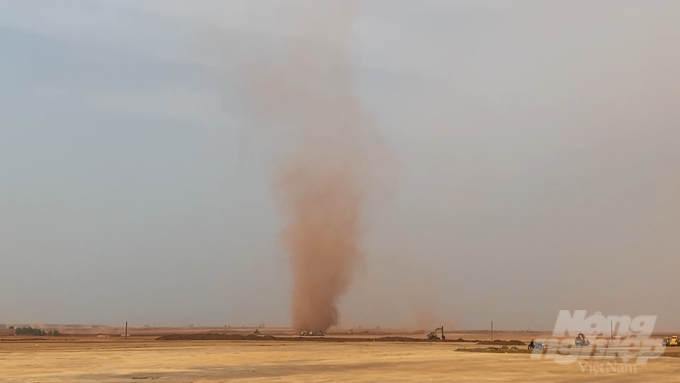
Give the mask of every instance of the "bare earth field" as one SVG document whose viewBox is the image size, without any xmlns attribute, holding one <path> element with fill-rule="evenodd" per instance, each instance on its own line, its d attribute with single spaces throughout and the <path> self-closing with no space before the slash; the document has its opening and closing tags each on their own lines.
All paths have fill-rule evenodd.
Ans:
<svg viewBox="0 0 680 383">
<path fill-rule="evenodd" d="M 680 382 L 680 358 L 664 357 L 649 360 L 648 364 L 638 366 L 636 373 L 603 373 L 583 372 L 578 363 L 564 366 L 549 360 L 531 360 L 529 354 L 463 352 L 455 350 L 461 347 L 481 347 L 475 344 L 424 342 L 370 342 L 230 341 L 160 341 L 143 337 L 126 340 L 118 338 L 103 339 L 90 336 L 52 340 L 6 338 L 0 341 L 0 382 L 227 382 L 304 382 L 308 381 L 321 382 L 337 381 L 366 382 L 385 381 L 389 382 L 458 381 L 469 382 L 492 381 L 499 382 L 522 381 L 559 382 L 611 381 L 632 382 L 646 381 L 663 382 Z"/>
</svg>

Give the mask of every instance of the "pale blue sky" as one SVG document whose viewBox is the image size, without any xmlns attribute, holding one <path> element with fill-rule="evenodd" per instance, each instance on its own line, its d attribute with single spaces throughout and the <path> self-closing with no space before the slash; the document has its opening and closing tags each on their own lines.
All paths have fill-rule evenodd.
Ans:
<svg viewBox="0 0 680 383">
<path fill-rule="evenodd" d="M 675 299 L 679 270 L 680 186 L 679 37 L 680 2 L 672 1 L 359 1 L 351 45 L 357 95 L 387 140 L 399 166 L 395 194 L 371 211 L 372 228 L 365 239 L 367 259 L 348 295 L 342 300 L 342 324 L 411 325 L 430 320 L 470 328 L 484 328 L 492 318 L 503 328 L 552 327 L 559 309 L 601 310 L 606 315 L 659 314 L 659 326 L 673 327 L 680 310 L 666 303 Z M 257 123 L 239 87 L 244 63 L 262 61 L 281 41 L 302 37 L 285 35 L 279 27 L 281 20 L 306 12 L 299 2 L 152 0 L 0 1 L 0 290 L 0 323 L 120 323 L 170 325 L 289 324 L 289 278 L 285 254 L 278 244 L 279 217 L 268 187 L 272 143 L 261 139 L 252 125 Z M 322 47 L 335 42 L 313 37 L 311 43 Z"/>
</svg>

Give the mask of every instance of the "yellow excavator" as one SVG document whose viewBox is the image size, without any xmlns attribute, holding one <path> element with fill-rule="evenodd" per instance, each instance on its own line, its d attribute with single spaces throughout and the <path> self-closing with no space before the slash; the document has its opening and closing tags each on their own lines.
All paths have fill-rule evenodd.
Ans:
<svg viewBox="0 0 680 383">
<path fill-rule="evenodd" d="M 675 347 L 679 346 L 678 340 L 678 336 L 671 336 L 673 337 L 668 337 L 663 339 L 662 344 L 664 346 L 671 347 Z"/>
<path fill-rule="evenodd" d="M 428 334 L 427 337 L 430 340 L 437 340 L 442 339 L 440 340 L 445 340 L 444 330 L 443 326 L 437 328 L 433 331 Z M 437 331 L 441 331 L 441 338 L 437 335 Z"/>
</svg>

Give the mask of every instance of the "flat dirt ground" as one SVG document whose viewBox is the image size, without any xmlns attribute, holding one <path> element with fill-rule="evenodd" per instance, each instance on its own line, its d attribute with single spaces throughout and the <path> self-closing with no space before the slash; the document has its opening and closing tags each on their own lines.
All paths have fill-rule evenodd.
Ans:
<svg viewBox="0 0 680 383">
<path fill-rule="evenodd" d="M 454 381 L 473 382 L 491 381 L 498 382 L 530 381 L 543 382 L 619 381 L 624 382 L 680 382 L 680 358 L 665 357 L 649 360 L 648 364 L 639 366 L 636 373 L 599 373 L 583 372 L 578 363 L 564 366 L 549 360 L 531 360 L 529 354 L 494 354 L 455 351 L 461 344 L 429 343 L 372 342 L 231 341 L 159 341 L 151 339 L 121 340 L 86 339 L 57 341 L 24 340 L 0 342 L 0 382 L 195 382 L 366 382 L 450 382 Z"/>
</svg>

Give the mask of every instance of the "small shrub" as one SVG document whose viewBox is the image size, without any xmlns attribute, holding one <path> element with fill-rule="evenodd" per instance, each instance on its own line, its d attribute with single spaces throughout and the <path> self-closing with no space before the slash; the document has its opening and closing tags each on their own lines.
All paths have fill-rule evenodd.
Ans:
<svg viewBox="0 0 680 383">
<path fill-rule="evenodd" d="M 15 333 L 16 335 L 35 336 L 43 336 L 47 334 L 43 331 L 43 330 L 35 328 L 29 327 L 23 327 L 15 329 Z"/>
<path fill-rule="evenodd" d="M 47 332 L 41 329 L 29 327 L 15 328 L 15 335 L 24 336 L 59 336 L 62 334 L 57 330 L 51 330 Z"/>
</svg>

